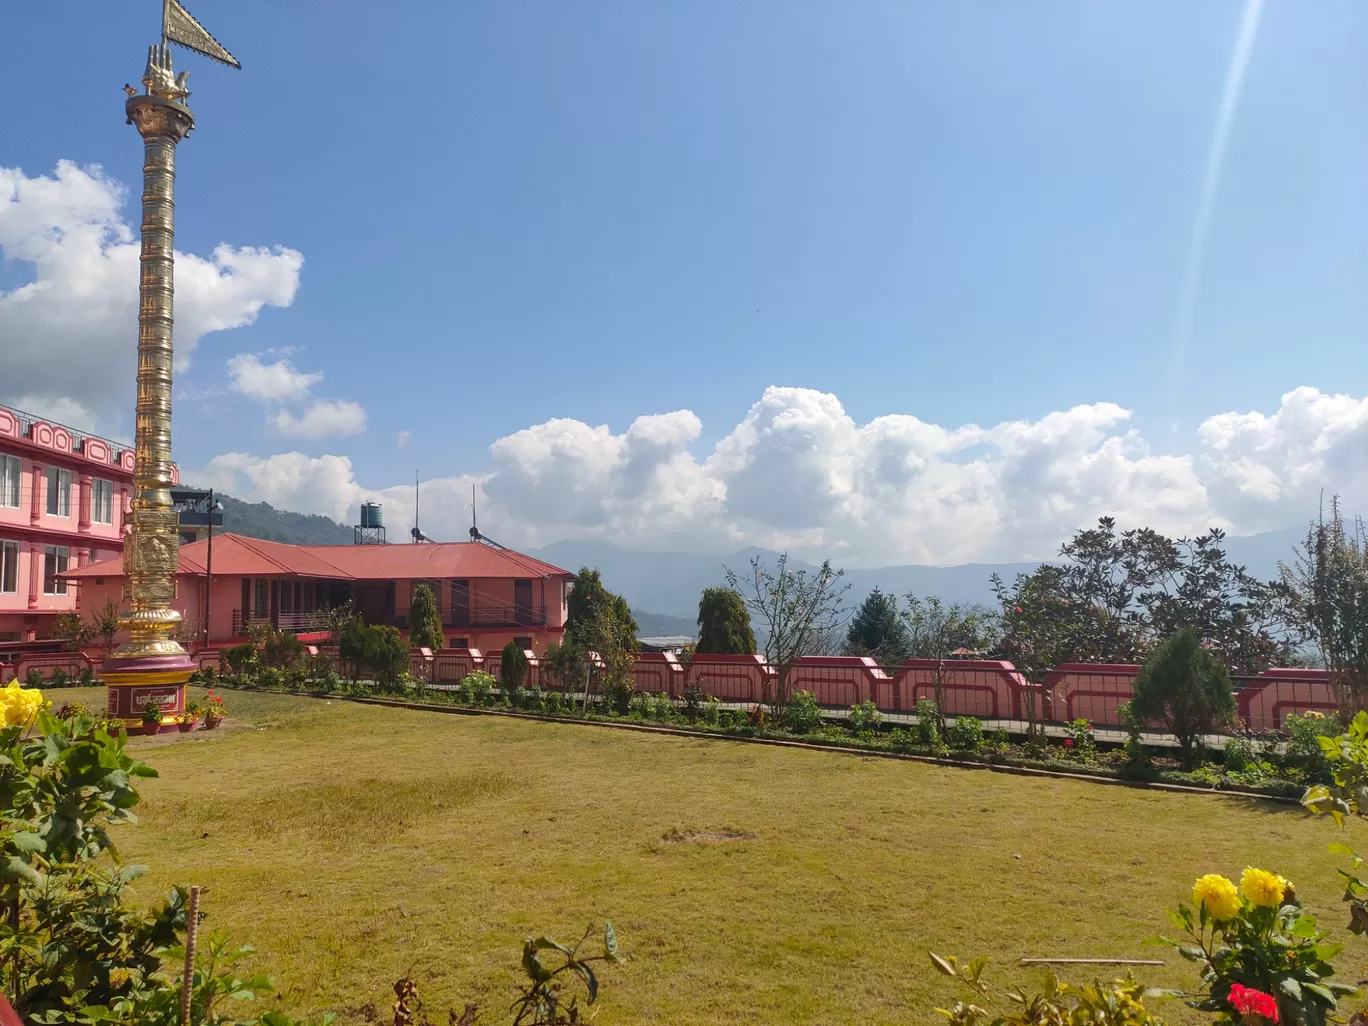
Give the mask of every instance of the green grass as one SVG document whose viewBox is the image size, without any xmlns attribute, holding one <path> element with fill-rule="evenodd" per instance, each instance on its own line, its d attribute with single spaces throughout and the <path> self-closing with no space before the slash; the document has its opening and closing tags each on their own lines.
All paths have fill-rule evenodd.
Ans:
<svg viewBox="0 0 1368 1026">
<path fill-rule="evenodd" d="M 338 1011 L 342 1023 L 387 1018 L 393 980 L 416 970 L 433 1022 L 471 998 L 500 1022 L 514 991 L 521 938 L 536 931 L 570 939 L 592 921 L 612 918 L 631 963 L 605 971 L 600 1023 L 930 1023 L 953 991 L 930 967 L 925 951 L 989 956 L 1001 981 L 1029 978 L 1014 962 L 1021 956 L 1166 958 L 1170 965 L 1142 977 L 1159 985 L 1195 985 L 1189 966 L 1141 941 L 1169 928 L 1165 913 L 1204 871 L 1236 876 L 1246 864 L 1264 865 L 1295 880 L 1300 896 L 1347 943 L 1339 978 L 1354 983 L 1368 968 L 1368 944 L 1345 934 L 1331 843 L 1340 832 L 1296 808 L 1246 798 L 1185 795 L 720 741 L 665 737 L 593 727 L 419 712 L 275 695 L 229 692 L 230 730 L 131 743 L 162 775 L 143 786 L 142 824 L 121 834 L 125 858 L 154 866 L 136 887 L 147 900 L 174 881 L 207 885 L 208 925 L 253 944 L 291 1012 Z M 1195 1022 L 1178 1003 L 1164 1003 L 1172 1022 Z"/>
</svg>

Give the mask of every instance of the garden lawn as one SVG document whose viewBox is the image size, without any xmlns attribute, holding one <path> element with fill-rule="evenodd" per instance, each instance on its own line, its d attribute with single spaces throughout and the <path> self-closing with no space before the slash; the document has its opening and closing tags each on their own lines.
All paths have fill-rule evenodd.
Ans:
<svg viewBox="0 0 1368 1026">
<path fill-rule="evenodd" d="M 1368 942 L 1348 935 L 1330 844 L 1341 836 L 1330 820 L 1254 799 L 1177 794 L 714 740 L 696 740 L 585 726 L 413 711 L 288 696 L 226 692 L 231 730 L 130 742 L 162 775 L 142 785 L 141 825 L 119 831 L 124 858 L 154 867 L 136 886 L 147 901 L 174 882 L 204 884 L 208 926 L 258 947 L 254 965 L 276 978 L 282 1006 L 295 1013 L 336 1010 L 340 1024 L 389 1019 L 393 980 L 413 971 L 433 1022 L 473 999 L 498 1023 L 514 994 L 522 937 L 543 932 L 565 940 L 606 917 L 613 919 L 630 964 L 604 970 L 599 1023 L 930 1023 L 956 992 L 929 964 L 926 951 L 990 957 L 990 976 L 1004 983 L 1031 978 L 1015 961 L 1022 956 L 1163 958 L 1169 966 L 1139 973 L 1155 985 L 1196 985 L 1190 965 L 1143 939 L 1172 929 L 1165 914 L 1204 872 L 1237 876 L 1248 863 L 1281 872 L 1346 945 L 1338 978 L 1355 983 L 1368 967 Z M 1172 1022 L 1198 1022 L 1177 1002 L 1160 1003 Z M 66 690 L 51 697 L 102 703 L 101 694 Z M 747 838 L 678 840 L 679 835 L 726 832 Z M 1349 840 L 1363 843 L 1361 824 L 1351 824 Z"/>
</svg>

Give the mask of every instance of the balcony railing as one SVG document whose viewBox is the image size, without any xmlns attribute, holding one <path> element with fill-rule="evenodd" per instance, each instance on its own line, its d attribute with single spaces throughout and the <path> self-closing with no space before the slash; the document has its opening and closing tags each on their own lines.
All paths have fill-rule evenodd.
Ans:
<svg viewBox="0 0 1368 1026">
<path fill-rule="evenodd" d="M 245 617 L 242 609 L 234 609 L 232 613 L 232 632 L 235 637 L 246 636 L 248 626 L 259 624 L 269 625 L 277 629 L 297 633 L 306 633 L 326 629 L 328 613 L 324 612 L 277 612 L 273 614 L 252 614 L 249 610 Z"/>
<path fill-rule="evenodd" d="M 449 628 L 544 627 L 547 622 L 546 605 L 491 601 L 486 600 L 467 606 L 458 606 L 443 613 L 443 626 Z"/>
</svg>

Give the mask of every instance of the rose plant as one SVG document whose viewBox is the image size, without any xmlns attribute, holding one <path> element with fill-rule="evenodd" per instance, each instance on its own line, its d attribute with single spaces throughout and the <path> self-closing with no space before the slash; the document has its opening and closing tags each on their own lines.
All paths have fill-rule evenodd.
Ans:
<svg viewBox="0 0 1368 1026">
<path fill-rule="evenodd" d="M 1269 1023 L 1321 1026 L 1336 1009 L 1339 997 L 1356 992 L 1356 988 L 1328 981 L 1335 971 L 1330 963 L 1342 946 L 1328 943 L 1314 916 L 1304 912 L 1291 881 L 1267 870 L 1249 867 L 1244 870 L 1238 890 L 1231 880 L 1216 873 L 1200 877 L 1193 886 L 1193 907 L 1181 903 L 1170 916 L 1188 935 L 1186 942 L 1161 936 L 1157 941 L 1172 946 L 1183 957 L 1198 964 L 1202 986 L 1187 1002 L 1196 1009 L 1217 1013 L 1217 1022 L 1265 1026 Z"/>
</svg>

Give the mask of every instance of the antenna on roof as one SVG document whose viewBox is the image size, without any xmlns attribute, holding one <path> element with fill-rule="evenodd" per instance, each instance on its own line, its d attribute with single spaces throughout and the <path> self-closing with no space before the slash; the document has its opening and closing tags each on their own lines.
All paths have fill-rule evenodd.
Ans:
<svg viewBox="0 0 1368 1026">
<path fill-rule="evenodd" d="M 477 542 L 482 541 L 498 549 L 503 549 L 507 548 L 481 534 L 478 528 L 476 505 L 476 486 L 472 482 L 472 500 L 471 504 L 472 518 L 472 526 L 469 531 L 469 534 L 472 542 Z"/>
<path fill-rule="evenodd" d="M 418 472 L 415 470 L 415 500 L 414 525 L 411 531 L 412 543 L 429 542 L 432 540 L 424 535 L 419 528 L 418 523 L 419 497 L 420 482 Z"/>
</svg>

